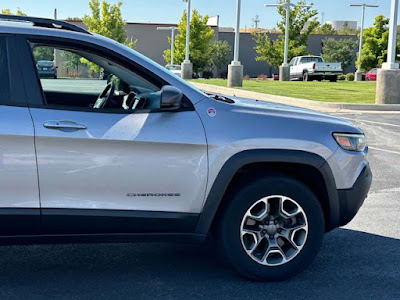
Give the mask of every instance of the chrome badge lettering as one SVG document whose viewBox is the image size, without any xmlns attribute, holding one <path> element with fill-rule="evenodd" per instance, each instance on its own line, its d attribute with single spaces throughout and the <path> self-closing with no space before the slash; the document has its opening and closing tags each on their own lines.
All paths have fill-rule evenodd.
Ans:
<svg viewBox="0 0 400 300">
<path fill-rule="evenodd" d="M 127 196 L 130 197 L 179 197 L 182 195 L 179 193 L 128 193 Z"/>
</svg>

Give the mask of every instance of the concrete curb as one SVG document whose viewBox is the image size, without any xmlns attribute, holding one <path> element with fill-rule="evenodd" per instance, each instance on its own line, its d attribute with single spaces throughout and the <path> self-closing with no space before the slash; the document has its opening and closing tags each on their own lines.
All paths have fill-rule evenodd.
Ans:
<svg viewBox="0 0 400 300">
<path fill-rule="evenodd" d="M 313 109 L 324 110 L 347 110 L 370 111 L 400 111 L 400 104 L 357 104 L 320 102 L 311 100 L 301 99 L 283 96 L 279 96 L 249 91 L 206 84 L 193 82 L 189 82 L 199 89 L 209 93 L 223 94 L 226 95 L 262 100 L 296 106 Z"/>
</svg>

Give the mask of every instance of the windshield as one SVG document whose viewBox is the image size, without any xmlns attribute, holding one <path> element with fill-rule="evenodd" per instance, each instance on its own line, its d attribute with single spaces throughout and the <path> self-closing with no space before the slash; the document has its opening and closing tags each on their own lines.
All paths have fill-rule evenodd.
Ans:
<svg viewBox="0 0 400 300">
<path fill-rule="evenodd" d="M 179 65 L 168 65 L 167 64 L 166 69 L 173 71 L 171 70 L 175 70 L 179 71 L 181 70 L 181 66 Z"/>
</svg>

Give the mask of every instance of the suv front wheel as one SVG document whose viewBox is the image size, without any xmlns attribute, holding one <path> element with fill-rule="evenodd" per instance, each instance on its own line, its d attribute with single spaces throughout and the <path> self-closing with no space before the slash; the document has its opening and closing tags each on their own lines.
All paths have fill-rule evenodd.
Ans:
<svg viewBox="0 0 400 300">
<path fill-rule="evenodd" d="M 224 211 L 219 225 L 219 240 L 221 244 L 223 254 L 238 272 L 249 279 L 261 281 L 278 281 L 287 279 L 297 274 L 306 268 L 316 256 L 322 244 L 324 229 L 324 218 L 320 203 L 312 191 L 303 183 L 293 178 L 277 174 L 277 175 L 260 178 L 244 186 L 237 188 Z"/>
</svg>

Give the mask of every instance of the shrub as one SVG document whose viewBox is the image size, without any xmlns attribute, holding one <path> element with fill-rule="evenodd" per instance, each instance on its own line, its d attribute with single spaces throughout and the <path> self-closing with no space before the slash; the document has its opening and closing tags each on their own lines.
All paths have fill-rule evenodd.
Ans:
<svg viewBox="0 0 400 300">
<path fill-rule="evenodd" d="M 81 76 L 81 72 L 77 72 L 76 70 L 68 70 L 67 75 L 67 77 L 74 78 L 80 78 Z"/>
<path fill-rule="evenodd" d="M 208 79 L 212 78 L 213 76 L 213 72 L 211 71 L 203 71 L 203 75 L 202 73 L 203 78 Z"/>
<path fill-rule="evenodd" d="M 354 75 L 353 73 L 348 73 L 346 76 L 346 80 L 349 81 L 354 81 L 355 76 Z"/>
<path fill-rule="evenodd" d="M 250 76 L 249 75 L 245 75 L 243 78 L 243 80 L 250 80 Z"/>
<path fill-rule="evenodd" d="M 267 75 L 263 74 L 259 74 L 261 75 L 258 75 L 257 80 L 267 80 L 268 76 L 267 78 Z"/>
<path fill-rule="evenodd" d="M 223 79 L 227 79 L 227 71 L 222 71 L 220 74 L 220 78 Z"/>
<path fill-rule="evenodd" d="M 338 80 L 341 81 L 346 80 L 346 76 L 342 74 L 343 75 L 338 76 Z"/>
</svg>

